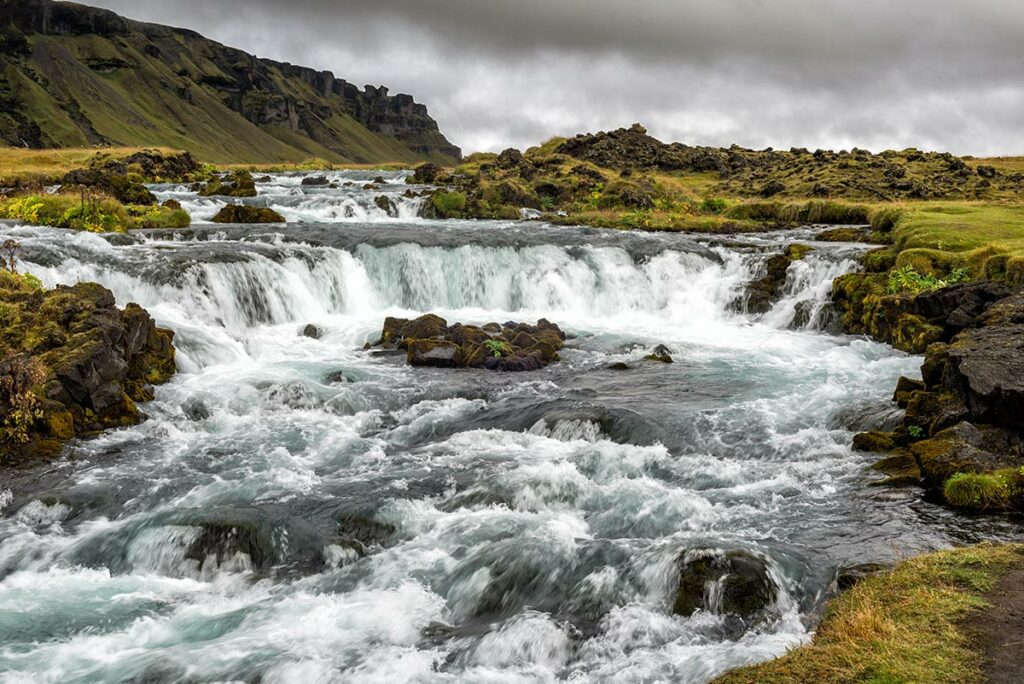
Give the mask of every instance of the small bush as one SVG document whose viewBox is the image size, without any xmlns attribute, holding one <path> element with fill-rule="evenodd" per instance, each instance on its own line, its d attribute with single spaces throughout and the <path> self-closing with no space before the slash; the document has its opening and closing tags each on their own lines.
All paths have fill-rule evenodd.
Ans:
<svg viewBox="0 0 1024 684">
<path fill-rule="evenodd" d="M 39 361 L 21 354 L 7 356 L 0 363 L 0 415 L 5 416 L 0 424 L 0 443 L 22 444 L 28 441 L 31 427 L 42 415 L 39 401 L 32 389 L 44 380 L 46 375 L 45 369 Z"/>
</svg>

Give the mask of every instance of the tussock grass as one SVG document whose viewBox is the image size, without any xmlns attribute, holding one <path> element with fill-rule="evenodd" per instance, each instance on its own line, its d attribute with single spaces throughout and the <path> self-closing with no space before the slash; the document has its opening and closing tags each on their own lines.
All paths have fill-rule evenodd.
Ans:
<svg viewBox="0 0 1024 684">
<path fill-rule="evenodd" d="M 1024 544 L 981 545 L 924 555 L 905 561 L 889 572 L 866 579 L 831 602 L 812 642 L 776 660 L 734 671 L 715 680 L 715 684 L 815 684 L 869 682 L 874 684 L 912 682 L 920 684 L 974 684 L 980 682 L 979 657 L 958 624 L 969 612 L 987 606 L 983 596 L 1010 568 L 1024 564 Z"/>
</svg>

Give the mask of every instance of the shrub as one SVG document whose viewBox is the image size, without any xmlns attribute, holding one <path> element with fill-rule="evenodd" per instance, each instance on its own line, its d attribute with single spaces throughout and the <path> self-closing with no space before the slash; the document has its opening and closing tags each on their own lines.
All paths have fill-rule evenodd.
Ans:
<svg viewBox="0 0 1024 684">
<path fill-rule="evenodd" d="M 45 369 L 39 361 L 22 354 L 8 355 L 0 363 L 0 415 L 4 416 L 0 429 L 0 443 L 21 444 L 28 441 L 30 428 L 42 415 L 39 400 L 33 392 L 33 387 L 43 381 L 46 375 Z"/>
</svg>

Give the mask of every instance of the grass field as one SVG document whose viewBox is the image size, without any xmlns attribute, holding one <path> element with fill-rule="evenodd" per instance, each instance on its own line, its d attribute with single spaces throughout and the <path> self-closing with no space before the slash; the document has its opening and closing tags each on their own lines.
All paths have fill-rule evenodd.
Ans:
<svg viewBox="0 0 1024 684">
<path fill-rule="evenodd" d="M 86 167 L 92 159 L 102 156 L 114 158 L 127 157 L 144 149 L 155 149 L 166 154 L 174 154 L 178 151 L 167 148 L 149 148 L 127 147 L 101 148 L 91 147 L 51 149 L 38 150 L 12 147 L 0 147 L 0 179 L 5 182 L 10 182 L 35 179 L 46 179 L 55 180 L 72 170 Z"/>
<path fill-rule="evenodd" d="M 776 660 L 731 672 L 715 680 L 715 684 L 819 684 L 860 682 L 878 684 L 913 682 L 920 684 L 972 684 L 980 682 L 979 659 L 958 623 L 972 611 L 987 606 L 983 596 L 1010 569 L 1024 564 L 1024 545 L 981 545 L 915 557 L 900 564 L 894 570 L 864 580 L 831 602 L 812 642 Z"/>
</svg>

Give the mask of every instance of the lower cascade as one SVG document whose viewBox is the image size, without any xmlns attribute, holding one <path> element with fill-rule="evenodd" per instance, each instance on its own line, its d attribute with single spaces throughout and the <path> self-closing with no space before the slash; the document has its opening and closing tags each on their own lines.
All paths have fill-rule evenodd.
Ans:
<svg viewBox="0 0 1024 684">
<path fill-rule="evenodd" d="M 176 199 L 196 218 L 192 228 L 98 235 L 16 225 L 2 229 L 21 243 L 24 267 L 50 287 L 95 281 L 112 292 L 118 306 L 141 305 L 174 343 L 178 372 L 138 406 L 148 420 L 68 443 L 59 460 L 8 471 L 0 485 L 0 672 L 11 681 L 58 682 L 132 681 L 703 682 L 736 666 L 770 659 L 807 640 L 840 567 L 889 562 L 908 551 L 1000 533 L 998 520 L 944 519 L 941 508 L 900 490 L 869 490 L 870 460 L 849 447 L 865 408 L 887 401 L 900 375 L 914 375 L 922 360 L 863 338 L 833 334 L 831 281 L 856 268 L 863 245 L 815 242 L 815 228 L 721 238 L 579 229 L 531 222 L 420 219 L 422 197 L 407 195 L 402 171 L 367 186 L 366 172 L 329 172 L 326 185 L 302 185 L 303 174 L 270 174 L 244 202 L 276 210 L 288 222 L 245 226 L 208 223 L 225 203 L 174 184 L 151 186 L 160 201 Z M 795 241 L 812 247 L 783 262 L 777 258 Z"/>
</svg>

